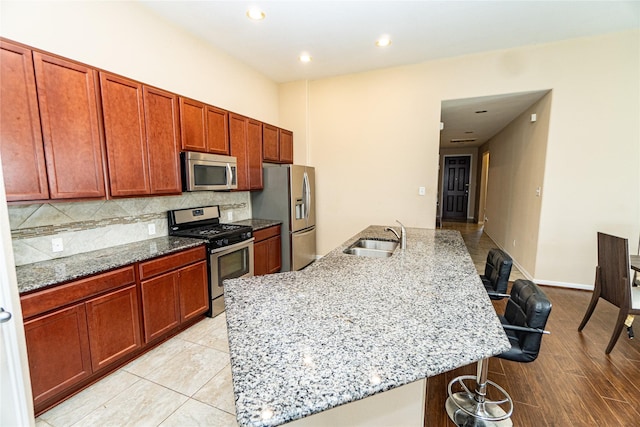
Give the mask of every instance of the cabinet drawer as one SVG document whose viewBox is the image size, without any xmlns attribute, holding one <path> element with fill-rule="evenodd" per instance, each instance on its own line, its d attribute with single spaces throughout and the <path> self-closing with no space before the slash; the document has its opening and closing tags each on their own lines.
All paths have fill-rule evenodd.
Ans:
<svg viewBox="0 0 640 427">
<path fill-rule="evenodd" d="M 123 268 L 76 281 L 63 285 L 54 287 L 30 294 L 25 295 L 21 297 L 21 302 L 23 317 L 26 319 L 35 315 L 46 312 L 100 293 L 112 289 L 125 285 L 135 283 L 134 269 L 132 265 Z"/>
<path fill-rule="evenodd" d="M 148 261 L 139 264 L 139 269 L 140 279 L 143 280 L 161 273 L 175 269 L 199 261 L 206 259 L 206 251 L 204 246 L 194 248 L 182 251 L 174 254 L 161 257 Z"/>
<path fill-rule="evenodd" d="M 253 233 L 255 240 L 255 242 L 259 242 L 266 239 L 280 235 L 281 231 L 281 225 L 275 226 L 263 229 L 257 230 Z"/>
</svg>

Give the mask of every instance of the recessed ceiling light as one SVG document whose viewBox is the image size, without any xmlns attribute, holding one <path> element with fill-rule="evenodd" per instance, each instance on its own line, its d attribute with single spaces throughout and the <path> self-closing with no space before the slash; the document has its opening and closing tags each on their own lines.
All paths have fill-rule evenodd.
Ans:
<svg viewBox="0 0 640 427">
<path fill-rule="evenodd" d="M 299 60 L 304 63 L 307 63 L 311 61 L 312 59 L 312 58 L 309 54 L 305 53 L 304 53 L 299 56 Z"/>
<path fill-rule="evenodd" d="M 389 36 L 385 35 L 383 36 L 382 36 L 375 42 L 376 46 L 381 47 L 386 47 L 390 45 L 391 43 Z"/>
<path fill-rule="evenodd" d="M 256 20 L 261 20 L 265 18 L 265 13 L 261 10 L 257 8 L 250 8 L 246 13 L 246 14 L 249 19 Z"/>
<path fill-rule="evenodd" d="M 486 110 L 479 110 L 474 112 L 477 114 L 480 114 L 485 113 L 488 111 Z"/>
</svg>

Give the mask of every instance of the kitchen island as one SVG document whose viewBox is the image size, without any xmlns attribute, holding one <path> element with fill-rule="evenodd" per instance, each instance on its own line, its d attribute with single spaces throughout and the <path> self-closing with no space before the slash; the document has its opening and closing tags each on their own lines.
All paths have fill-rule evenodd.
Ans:
<svg viewBox="0 0 640 427">
<path fill-rule="evenodd" d="M 407 229 L 407 248 L 403 250 L 398 246 L 389 258 L 361 257 L 343 253 L 345 249 L 361 237 L 389 239 L 394 236 L 381 226 L 371 226 L 302 271 L 225 281 L 225 292 L 228 329 L 237 418 L 240 426 L 273 426 L 297 420 L 302 423 L 337 410 L 348 411 L 350 406 L 373 401 L 371 408 L 357 411 L 358 416 L 373 416 L 370 420 L 362 419 L 362 425 L 371 425 L 375 420 L 375 407 L 384 407 L 385 396 L 396 395 L 394 401 L 404 402 L 409 412 L 420 411 L 408 417 L 414 425 L 422 425 L 425 378 L 498 354 L 508 349 L 510 345 L 459 233 L 449 230 Z M 336 419 L 346 419 L 344 413 Z"/>
</svg>

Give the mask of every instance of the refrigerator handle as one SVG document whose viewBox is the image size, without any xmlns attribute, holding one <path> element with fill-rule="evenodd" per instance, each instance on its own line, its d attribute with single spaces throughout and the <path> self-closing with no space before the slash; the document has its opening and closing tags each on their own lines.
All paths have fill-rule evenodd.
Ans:
<svg viewBox="0 0 640 427">
<path fill-rule="evenodd" d="M 305 218 L 308 219 L 309 217 L 311 198 L 311 191 L 308 176 L 309 175 L 305 172 L 304 171 L 303 184 L 305 195 Z"/>
</svg>

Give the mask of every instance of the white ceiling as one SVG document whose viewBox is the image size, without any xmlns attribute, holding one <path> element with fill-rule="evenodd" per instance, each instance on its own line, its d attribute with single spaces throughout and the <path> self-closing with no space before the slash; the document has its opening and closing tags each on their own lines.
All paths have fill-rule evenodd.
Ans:
<svg viewBox="0 0 640 427">
<path fill-rule="evenodd" d="M 395 1 L 384 0 L 372 1 L 313 1 L 237 0 L 233 1 L 139 0 L 146 6 L 176 25 L 207 41 L 279 83 L 305 79 L 309 80 L 480 52 L 640 28 L 640 1 L 634 1 Z M 245 16 L 250 5 L 260 6 L 267 15 L 263 21 L 251 21 Z M 387 33 L 392 39 L 392 45 L 383 49 L 375 46 L 376 38 Z M 304 50 L 313 56 L 312 63 L 302 64 L 296 59 Z"/>
<path fill-rule="evenodd" d="M 504 49 L 640 28 L 640 1 L 539 1 L 504 0 L 446 1 L 418 0 L 411 1 L 367 0 L 336 1 L 320 0 L 279 1 L 273 0 L 198 1 L 176 0 L 138 0 L 143 5 L 171 22 L 213 45 L 279 83 L 300 80 L 311 80 L 493 50 Z M 542 96 L 545 92 L 535 92 L 442 102 L 442 121 L 446 124 L 441 136 L 441 147 L 462 146 L 449 143 L 450 139 L 476 137 L 476 141 L 463 146 L 478 146 L 496 133 Z M 263 21 L 251 21 L 245 16 L 249 6 L 259 6 L 267 16 Z M 386 48 L 375 47 L 375 40 L 383 34 L 391 36 L 392 44 Z M 297 58 L 305 51 L 314 59 L 309 63 L 300 63 Z M 480 109 L 489 110 L 486 114 L 473 114 Z"/>
</svg>

